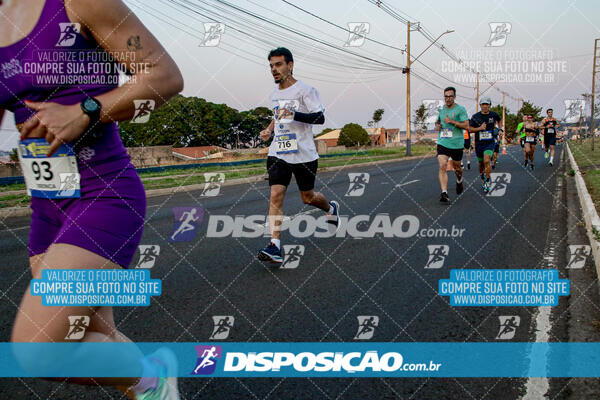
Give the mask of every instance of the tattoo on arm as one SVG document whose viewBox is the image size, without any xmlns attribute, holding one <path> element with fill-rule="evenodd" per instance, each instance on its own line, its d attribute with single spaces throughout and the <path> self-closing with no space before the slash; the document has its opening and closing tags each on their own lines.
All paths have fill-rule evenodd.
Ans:
<svg viewBox="0 0 600 400">
<path fill-rule="evenodd" d="M 141 49 L 143 48 L 141 45 L 140 36 L 138 35 L 131 35 L 127 40 L 127 46 L 128 50 L 132 51 L 136 51 Z"/>
</svg>

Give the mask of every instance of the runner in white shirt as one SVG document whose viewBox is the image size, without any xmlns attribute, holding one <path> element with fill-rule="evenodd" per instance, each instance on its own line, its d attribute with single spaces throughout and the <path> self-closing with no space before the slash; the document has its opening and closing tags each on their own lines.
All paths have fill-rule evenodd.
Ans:
<svg viewBox="0 0 600 400">
<path fill-rule="evenodd" d="M 333 229 L 337 229 L 339 222 L 339 204 L 335 201 L 328 201 L 321 193 L 313 191 L 318 164 L 318 155 L 311 126 L 324 124 L 324 108 L 316 89 L 294 78 L 292 74 L 294 65 L 292 53 L 287 49 L 280 47 L 270 52 L 268 57 L 270 68 L 276 84 L 270 98 L 274 113 L 274 118 L 267 128 L 260 133 L 261 140 L 266 141 L 273 137 L 268 156 L 267 167 L 269 177 L 270 193 L 269 222 L 271 237 L 270 245 L 258 252 L 258 259 L 280 264 L 283 260 L 281 252 L 280 235 L 280 228 L 282 220 L 284 198 L 292 176 L 294 175 L 304 203 L 324 210 L 328 215 L 327 222 L 331 224 Z"/>
</svg>

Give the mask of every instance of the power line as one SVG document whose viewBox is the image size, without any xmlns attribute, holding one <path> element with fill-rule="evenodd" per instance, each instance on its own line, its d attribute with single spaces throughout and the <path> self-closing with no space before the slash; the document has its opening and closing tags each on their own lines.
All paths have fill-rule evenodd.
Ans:
<svg viewBox="0 0 600 400">
<path fill-rule="evenodd" d="M 135 6 L 144 12 L 156 18 L 166 24 L 172 27 L 188 34 L 200 40 L 204 38 L 190 32 L 190 30 L 204 34 L 193 27 L 182 22 L 148 5 L 142 6 L 138 4 L 138 0 L 130 0 L 136 2 Z M 349 84 L 371 82 L 380 81 L 383 73 L 379 72 L 377 77 L 369 77 L 358 82 L 355 80 L 351 81 L 347 80 L 335 80 L 340 77 L 339 75 L 331 76 L 326 80 L 317 78 L 310 74 L 299 73 L 298 76 L 305 76 L 318 81 L 341 84 Z M 222 44 L 226 45 L 226 47 L 231 48 L 236 51 L 244 53 L 254 58 L 264 59 L 255 53 L 251 53 L 239 47 L 231 45 L 222 40 Z M 247 57 L 234 53 L 237 56 L 259 66 L 263 67 L 265 66 L 264 62 L 259 62 Z M 179 24 L 189 29 L 187 30 L 168 21 L 168 19 L 175 21 Z M 319 76 L 327 77 L 327 75 L 319 71 Z M 144 7 L 147 7 L 153 11 L 152 13 Z"/>
<path fill-rule="evenodd" d="M 316 38 L 272 20 L 249 11 L 223 0 L 213 0 L 216 2 L 227 6 L 240 12 L 248 15 L 259 20 L 273 25 L 304 38 L 318 43 L 328 47 L 374 63 L 380 65 L 395 69 L 401 69 L 401 66 L 395 65 L 377 60 L 357 53 L 336 45 L 324 41 L 318 38 Z"/>
<path fill-rule="evenodd" d="M 354 32 L 344 27 L 327 20 L 309 11 L 290 2 L 286 0 L 280 0 L 285 3 L 301 11 L 331 25 L 336 27 L 346 32 L 350 33 L 354 33 Z M 376 43 L 389 48 L 400 51 L 404 54 L 405 50 L 401 48 L 396 47 L 364 36 L 364 39 L 371 42 Z"/>
<path fill-rule="evenodd" d="M 257 42 L 262 42 L 272 47 L 276 45 L 275 42 L 265 40 L 264 31 L 271 29 L 265 26 L 256 34 L 252 34 L 247 30 L 252 30 L 254 23 L 248 21 L 237 15 L 234 16 L 243 22 L 236 21 L 221 14 L 216 13 L 215 9 L 219 10 L 225 13 L 233 13 L 212 4 L 211 9 L 206 9 L 199 5 L 187 0 L 173 1 L 175 0 L 167 0 L 170 2 L 211 20 L 217 22 L 232 21 L 229 28 L 253 39 Z M 338 66 L 343 67 L 351 67 L 355 69 L 360 69 L 378 71 L 396 69 L 398 67 L 392 68 L 376 66 L 371 62 L 367 62 L 357 57 L 348 57 L 348 55 L 343 53 L 348 59 L 338 62 Z M 305 44 L 296 40 L 295 43 L 299 46 L 321 54 L 325 57 L 324 63 L 336 64 L 336 61 L 332 59 L 332 52 L 325 52 L 321 49 L 313 45 Z M 295 42 L 290 37 L 271 30 L 271 35 L 275 37 L 278 36 L 281 40 L 285 40 L 289 42 Z M 247 24 L 245 32 L 234 25 L 243 25 Z M 344 52 L 345 49 L 336 46 L 337 51 Z M 212 12 L 216 16 L 209 16 Z M 357 62 L 362 62 L 362 64 L 357 64 Z M 182 1 L 187 4 L 179 2 Z"/>
</svg>

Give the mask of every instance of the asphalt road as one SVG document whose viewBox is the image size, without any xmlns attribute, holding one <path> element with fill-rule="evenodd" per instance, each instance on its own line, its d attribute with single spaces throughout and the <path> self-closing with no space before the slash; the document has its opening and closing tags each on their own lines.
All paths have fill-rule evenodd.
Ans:
<svg viewBox="0 0 600 400">
<path fill-rule="evenodd" d="M 501 196 L 483 196 L 474 154 L 471 170 L 465 171 L 466 189 L 460 197 L 454 193 L 454 178 L 450 176 L 451 205 L 440 205 L 435 158 L 428 158 L 368 166 L 353 166 L 343 170 L 319 174 L 316 189 L 341 203 L 342 214 L 349 217 L 387 214 L 391 220 L 408 215 L 425 234 L 407 238 L 378 235 L 369 238 L 337 237 L 293 237 L 289 231 L 284 232 L 281 244 L 305 246 L 296 269 L 275 269 L 256 259 L 256 251 L 268 244 L 267 237 L 206 238 L 210 217 L 264 215 L 268 208 L 268 182 L 222 187 L 217 197 L 203 197 L 199 191 L 149 199 L 145 229 L 141 244 L 158 244 L 162 249 L 151 272 L 153 278 L 163 279 L 163 294 L 148 307 L 118 308 L 115 316 L 119 329 L 136 342 L 209 342 L 214 327 L 212 316 L 232 316 L 236 319 L 226 341 L 354 341 L 358 326 L 357 316 L 378 316 L 379 322 L 370 341 L 425 342 L 499 342 L 500 316 L 518 316 L 521 320 L 511 341 L 536 341 L 538 308 L 532 307 L 451 307 L 447 298 L 437 295 L 438 280 L 448 278 L 450 269 L 517 268 L 558 268 L 562 279 L 575 272 L 566 270 L 568 244 L 583 244 L 580 210 L 574 201 L 570 203 L 561 160 L 552 167 L 546 166 L 539 145 L 535 171 L 523 168 L 521 148 L 511 147 L 507 155 L 501 155 L 496 171 L 510 180 Z M 183 399 L 216 398 L 289 398 L 518 399 L 529 390 L 534 399 L 542 397 L 531 389 L 527 379 L 213 379 L 180 379 Z M 17 306 L 30 278 L 25 247 L 28 235 L 28 218 L 5 219 L 0 237 L 5 273 L 0 285 L 0 339 L 7 342 Z M 553 308 L 548 329 L 551 341 L 573 341 L 573 309 L 570 302 L 583 300 L 582 314 L 597 312 L 600 301 L 590 259 L 583 270 L 590 276 L 572 276 L 571 298 L 561 298 L 559 307 Z M 75 386 L 28 379 L 1 379 L 0 397 L 8 399 L 102 399 L 121 398 L 116 390 Z M 174 227 L 173 207 L 201 207 L 205 213 L 191 242 L 168 242 Z M 302 204 L 296 185 L 292 182 L 285 203 L 285 215 L 321 216 Z M 578 398 L 573 380 L 550 379 L 550 398 Z M 350 186 L 348 173 L 369 173 L 369 181 L 362 196 L 345 196 Z M 447 246 L 448 252 L 440 268 L 427 268 L 430 245 Z M 589 328 L 575 340 L 598 340 L 596 330 Z M 436 236 L 435 229 L 447 229 L 449 236 Z M 357 228 L 366 230 L 371 222 L 362 222 Z M 598 397 L 600 393 L 588 387 L 588 394 Z"/>
</svg>

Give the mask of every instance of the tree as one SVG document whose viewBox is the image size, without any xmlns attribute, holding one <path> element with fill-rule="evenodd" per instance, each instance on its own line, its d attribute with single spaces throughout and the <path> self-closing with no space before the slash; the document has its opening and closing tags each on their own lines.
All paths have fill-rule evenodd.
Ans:
<svg viewBox="0 0 600 400">
<path fill-rule="evenodd" d="M 376 109 L 373 114 L 373 115 L 372 119 L 375 124 L 375 127 L 378 127 L 378 124 L 381 120 L 384 113 L 384 109 Z"/>
<path fill-rule="evenodd" d="M 359 125 L 354 123 L 349 123 L 344 126 L 341 131 L 338 141 L 338 145 L 351 146 L 358 146 L 370 144 L 370 139 L 368 134 L 366 130 Z"/>
<path fill-rule="evenodd" d="M 18 149 L 17 148 L 13 148 L 11 151 L 9 156 L 11 161 L 15 162 L 19 162 L 18 151 Z"/>
<path fill-rule="evenodd" d="M 423 103 L 415 110 L 415 113 L 413 119 L 413 125 L 419 139 L 420 140 L 423 136 L 427 129 L 426 119 L 428 118 L 428 110 Z"/>
<path fill-rule="evenodd" d="M 543 116 L 541 115 L 542 107 L 537 107 L 533 105 L 534 104 L 529 102 L 525 101 L 524 102 L 520 110 L 518 111 L 517 116 L 518 121 L 522 121 L 523 114 L 524 115 L 532 115 L 534 120 L 534 121 L 538 122 L 542 120 Z"/>
<path fill-rule="evenodd" d="M 158 145 L 189 146 L 213 145 L 222 146 L 229 145 L 234 146 L 237 139 L 237 133 L 232 127 L 245 121 L 246 115 L 242 116 L 238 111 L 223 104 L 215 104 L 198 97 L 186 97 L 178 95 L 162 106 L 152 111 L 148 122 L 144 123 L 121 122 L 119 125 L 123 141 L 126 146 L 154 146 Z M 266 108 L 259 108 L 248 112 L 257 120 L 252 119 L 248 124 L 241 127 L 244 133 L 254 132 L 259 124 L 265 121 Z M 256 126 L 252 126 L 252 122 L 256 122 Z"/>
<path fill-rule="evenodd" d="M 248 111 L 244 111 L 233 116 L 230 122 L 231 124 L 227 137 L 223 141 L 225 147 L 232 148 L 256 148 L 261 142 L 259 138 L 260 131 L 266 128 L 272 119 L 273 113 L 271 109 L 264 107 L 259 107 Z"/>
<path fill-rule="evenodd" d="M 516 129 L 519 122 L 522 121 L 522 116 L 519 121 L 517 115 L 510 113 L 509 107 L 505 107 L 505 126 L 507 138 L 512 139 L 516 136 Z M 490 111 L 496 112 L 502 119 L 502 105 L 497 105 L 490 108 Z"/>
</svg>

